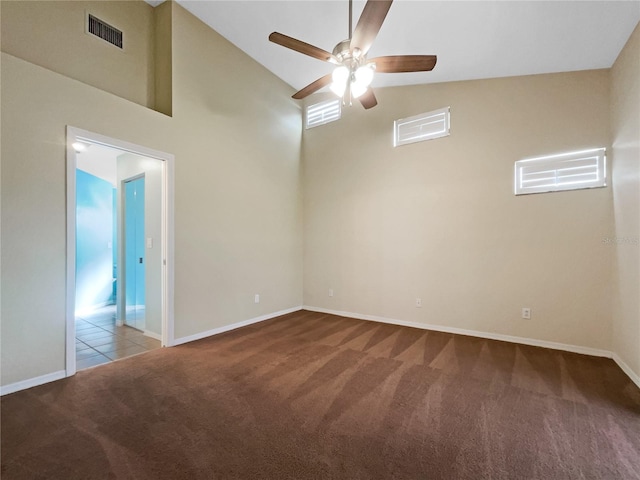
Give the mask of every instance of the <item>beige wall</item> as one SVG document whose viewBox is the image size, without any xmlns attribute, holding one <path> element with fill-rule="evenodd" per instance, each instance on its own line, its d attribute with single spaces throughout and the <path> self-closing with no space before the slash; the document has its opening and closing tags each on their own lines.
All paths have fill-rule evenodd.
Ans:
<svg viewBox="0 0 640 480">
<path fill-rule="evenodd" d="M 176 206 L 182 214 L 176 217 L 176 245 L 176 307 L 183 321 L 176 324 L 176 337 L 182 337 L 215 327 L 302 304 L 302 215 L 299 178 L 301 123 L 299 105 L 291 99 L 292 89 L 242 54 L 213 30 L 189 15 L 183 14 L 176 18 L 173 25 L 174 39 L 174 102 L 173 109 L 176 147 L 189 159 L 189 170 L 180 167 L 180 160 L 176 160 Z M 253 304 L 254 294 L 261 294 L 261 304 Z"/>
<path fill-rule="evenodd" d="M 613 309 L 613 349 L 627 365 L 635 372 L 636 378 L 640 378 L 640 165 L 640 26 L 637 27 L 612 68 L 611 75 L 611 103 L 613 158 L 613 195 L 615 218 L 614 240 L 609 245 L 615 259 Z"/>
<path fill-rule="evenodd" d="M 153 108 L 155 103 L 155 66 L 154 62 L 155 22 L 153 7 L 143 1 L 2 1 L 0 5 L 2 16 L 2 31 L 1 35 L 2 51 L 140 104 Z M 123 49 L 118 48 L 93 35 L 86 33 L 86 14 L 92 14 L 123 32 Z"/>
<path fill-rule="evenodd" d="M 605 188 L 514 197 L 513 191 L 514 161 L 526 157 L 593 147 L 609 147 L 609 75 L 607 70 L 377 89 L 378 107 L 364 112 L 359 104 L 343 110 L 342 120 L 303 132 L 304 201 L 304 299 L 305 305 L 399 320 L 563 343 L 608 350 L 611 346 L 610 293 L 612 251 L 601 242 L 612 230 L 610 187 Z M 396 148 L 392 146 L 393 120 L 447 106 L 451 107 L 451 136 Z M 521 320 L 521 307 L 532 308 L 532 320 Z M 415 298 L 422 298 L 422 308 L 415 308 Z"/>
<path fill-rule="evenodd" d="M 173 81 L 174 114 L 172 118 L 5 53 L 1 65 L 1 120 L 2 294 L 1 316 L 2 386 L 65 369 L 65 127 L 69 125 L 175 155 L 175 337 L 186 336 L 300 305 L 302 276 L 301 215 L 299 191 L 300 109 L 290 98 L 292 89 L 195 19 L 181 7 L 173 5 L 173 56 L 182 71 Z M 252 303 L 255 292 L 262 295 L 260 304 Z M 75 11 L 72 1 L 59 7 Z M 220 60 L 226 71 L 213 61 Z"/>
<path fill-rule="evenodd" d="M 155 71 L 154 86 L 155 100 L 154 109 L 167 115 L 172 115 L 172 41 L 173 37 L 172 30 L 172 12 L 173 6 L 171 1 L 165 1 L 164 3 L 154 8 L 155 34 L 155 44 L 154 59 Z"/>
</svg>

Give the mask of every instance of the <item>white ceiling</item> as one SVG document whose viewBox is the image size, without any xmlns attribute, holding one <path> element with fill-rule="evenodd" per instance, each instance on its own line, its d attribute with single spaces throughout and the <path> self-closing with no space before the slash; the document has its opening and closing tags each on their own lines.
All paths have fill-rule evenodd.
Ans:
<svg viewBox="0 0 640 480">
<path fill-rule="evenodd" d="M 77 168 L 109 182 L 115 187 L 117 183 L 117 157 L 125 153 L 121 150 L 97 144 L 88 144 L 88 149 L 76 154 Z"/>
<path fill-rule="evenodd" d="M 388 74 L 377 74 L 373 86 L 393 86 L 603 68 L 611 66 L 640 19 L 640 1 L 433 1 L 395 0 L 368 57 L 404 54 L 436 54 L 439 61 L 432 72 Z M 329 51 L 340 41 L 348 37 L 348 0 L 247 1 L 177 0 L 177 2 L 297 90 L 332 70 L 332 65 L 305 56 L 268 41 L 268 35 L 275 30 Z M 365 2 L 354 0 L 354 29 Z"/>
</svg>

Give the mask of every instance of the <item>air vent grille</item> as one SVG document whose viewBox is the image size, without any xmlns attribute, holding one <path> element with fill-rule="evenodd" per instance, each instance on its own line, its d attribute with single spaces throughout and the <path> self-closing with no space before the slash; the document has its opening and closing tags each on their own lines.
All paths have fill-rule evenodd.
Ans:
<svg viewBox="0 0 640 480">
<path fill-rule="evenodd" d="M 88 16 L 88 32 L 98 37 L 119 48 L 123 49 L 123 33 L 119 30 L 90 14 Z"/>
</svg>

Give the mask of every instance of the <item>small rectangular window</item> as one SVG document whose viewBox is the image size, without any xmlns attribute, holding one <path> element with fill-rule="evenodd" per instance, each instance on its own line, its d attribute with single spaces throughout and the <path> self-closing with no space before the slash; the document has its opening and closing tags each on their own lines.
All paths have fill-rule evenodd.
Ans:
<svg viewBox="0 0 640 480">
<path fill-rule="evenodd" d="M 450 127 L 450 108 L 446 107 L 441 109 L 394 121 L 394 147 L 417 142 L 424 141 L 449 135 Z"/>
<path fill-rule="evenodd" d="M 341 99 L 336 99 L 310 105 L 306 108 L 305 125 L 306 129 L 307 129 L 335 121 L 341 118 Z"/>
<path fill-rule="evenodd" d="M 515 195 L 602 187 L 606 186 L 606 148 L 578 151 L 520 160 L 515 162 Z"/>
</svg>

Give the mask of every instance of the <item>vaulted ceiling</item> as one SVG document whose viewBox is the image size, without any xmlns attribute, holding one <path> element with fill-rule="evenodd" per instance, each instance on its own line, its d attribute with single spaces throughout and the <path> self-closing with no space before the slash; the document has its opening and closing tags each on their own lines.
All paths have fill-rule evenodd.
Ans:
<svg viewBox="0 0 640 480">
<path fill-rule="evenodd" d="M 431 1 L 395 0 L 368 57 L 404 54 L 434 54 L 438 56 L 436 68 L 431 72 L 375 75 L 373 87 L 403 85 L 604 68 L 611 66 L 640 19 L 640 1 Z M 297 38 L 329 51 L 340 41 L 348 37 L 348 0 L 242 1 L 177 0 L 177 2 L 294 88 L 299 89 L 332 70 L 332 65 L 311 58 L 269 42 L 268 35 L 274 30 Z M 364 6 L 364 1 L 354 0 L 354 27 Z"/>
</svg>

